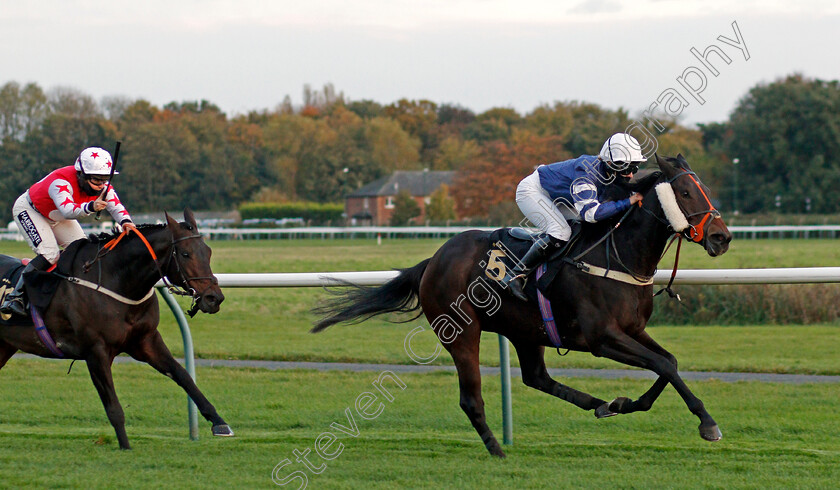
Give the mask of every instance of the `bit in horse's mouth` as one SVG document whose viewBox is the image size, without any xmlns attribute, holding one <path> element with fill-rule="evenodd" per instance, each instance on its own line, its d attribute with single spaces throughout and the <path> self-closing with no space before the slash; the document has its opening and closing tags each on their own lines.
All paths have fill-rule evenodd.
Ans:
<svg viewBox="0 0 840 490">
<path fill-rule="evenodd" d="M 729 247 L 728 244 L 720 245 L 722 246 L 717 246 L 710 244 L 706 247 L 707 254 L 712 257 L 717 257 L 727 252 Z"/>
<path fill-rule="evenodd" d="M 220 306 L 224 299 L 224 295 L 212 293 L 199 296 L 196 303 L 199 309 L 204 313 L 213 314 L 220 311 Z"/>
</svg>

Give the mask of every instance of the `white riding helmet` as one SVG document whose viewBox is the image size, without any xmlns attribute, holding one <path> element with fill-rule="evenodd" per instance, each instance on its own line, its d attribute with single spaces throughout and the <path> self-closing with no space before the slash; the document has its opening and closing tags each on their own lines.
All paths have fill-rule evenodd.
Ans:
<svg viewBox="0 0 840 490">
<path fill-rule="evenodd" d="M 608 163 L 621 162 L 625 163 L 638 162 L 644 162 L 648 159 L 641 153 L 641 146 L 637 140 L 632 136 L 626 133 L 616 133 L 605 142 L 599 154 L 600 159 Z"/>
<path fill-rule="evenodd" d="M 74 166 L 77 171 L 81 171 L 85 174 L 90 175 L 107 177 L 111 174 L 112 160 L 110 152 L 98 147 L 90 147 L 83 150 L 80 155 L 76 160 Z M 120 174 L 116 170 L 114 174 Z"/>
</svg>

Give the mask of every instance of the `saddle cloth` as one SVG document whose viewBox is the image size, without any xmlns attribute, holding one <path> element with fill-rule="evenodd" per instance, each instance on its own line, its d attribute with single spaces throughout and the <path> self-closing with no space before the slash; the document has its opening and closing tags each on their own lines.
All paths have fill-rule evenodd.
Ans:
<svg viewBox="0 0 840 490">
<path fill-rule="evenodd" d="M 486 263 L 481 264 L 485 269 L 486 277 L 497 282 L 502 280 L 506 274 L 509 274 L 519 259 L 523 257 L 535 241 L 545 239 L 545 233 L 531 233 L 521 228 L 505 228 L 492 231 L 490 237 L 491 246 Z M 537 286 L 544 294 L 548 294 L 552 281 L 559 271 L 563 264 L 562 258 L 570 246 L 575 242 L 580 231 L 580 223 L 572 221 L 572 236 L 565 248 L 552 251 L 546 262 L 546 268 L 538 281 L 534 280 L 535 271 L 533 269 L 529 274 L 525 289 L 526 296 L 533 301 L 537 300 L 536 290 Z"/>
<path fill-rule="evenodd" d="M 485 270 L 485 276 L 493 281 L 499 289 L 503 289 L 500 283 L 505 276 L 511 273 L 518 260 L 522 258 L 535 241 L 545 238 L 545 234 L 532 234 L 520 228 L 510 229 L 506 228 L 493 231 L 490 237 L 491 247 L 488 253 L 488 259 L 480 264 Z M 552 251 L 546 263 L 542 264 L 529 273 L 529 279 L 526 283 L 524 291 L 530 302 L 537 304 L 540 310 L 545 328 L 553 347 L 562 347 L 562 335 L 558 333 L 551 304 L 546 297 L 552 282 L 563 263 L 561 259 L 569 246 Z M 573 243 L 580 227 L 574 227 L 572 238 L 569 243 Z"/>
</svg>

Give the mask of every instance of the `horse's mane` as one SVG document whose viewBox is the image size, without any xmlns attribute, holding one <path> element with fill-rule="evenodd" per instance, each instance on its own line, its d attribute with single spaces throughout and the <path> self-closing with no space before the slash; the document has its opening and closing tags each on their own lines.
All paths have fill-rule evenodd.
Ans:
<svg viewBox="0 0 840 490">
<path fill-rule="evenodd" d="M 663 173 L 658 169 L 644 169 L 639 171 L 630 182 L 619 180 L 605 188 L 603 196 L 603 201 L 617 201 L 623 199 L 629 198 L 632 192 L 637 192 L 643 194 L 650 190 Z M 620 213 L 612 217 L 595 223 L 583 222 L 583 230 L 595 237 L 599 238 L 609 231 L 622 217 L 625 213 Z"/>
<path fill-rule="evenodd" d="M 98 243 L 107 242 L 119 236 L 120 232 L 115 227 L 109 232 L 103 232 L 98 234 L 94 233 L 88 235 L 87 240 L 90 243 Z M 167 224 L 141 224 L 136 226 L 140 232 L 144 232 L 166 228 Z"/>
<path fill-rule="evenodd" d="M 606 187 L 604 194 L 604 199 L 613 201 L 628 198 L 632 192 L 638 192 L 643 194 L 649 190 L 651 186 L 658 178 L 661 174 L 660 169 L 643 169 L 638 172 L 631 181 L 626 182 L 619 179 L 612 185 Z"/>
</svg>

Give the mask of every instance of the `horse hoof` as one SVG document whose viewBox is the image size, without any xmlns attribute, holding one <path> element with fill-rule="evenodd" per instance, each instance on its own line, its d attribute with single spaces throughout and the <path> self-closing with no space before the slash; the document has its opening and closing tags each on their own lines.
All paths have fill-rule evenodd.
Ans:
<svg viewBox="0 0 840 490">
<path fill-rule="evenodd" d="M 616 412 L 611 411 L 609 407 L 611 403 L 607 402 L 599 406 L 595 411 L 595 416 L 600 419 L 614 416 L 619 414 Z"/>
<path fill-rule="evenodd" d="M 225 437 L 233 437 L 234 433 L 228 425 L 224 424 L 225 425 L 217 425 L 212 427 L 212 433 L 214 436 Z"/>
<path fill-rule="evenodd" d="M 486 448 L 491 455 L 502 459 L 506 458 L 506 455 L 494 437 L 490 442 L 485 444 Z"/>
<path fill-rule="evenodd" d="M 610 410 L 619 413 L 629 413 L 631 408 L 632 400 L 626 397 L 617 397 L 609 404 Z"/>
<path fill-rule="evenodd" d="M 722 434 L 720 430 L 716 424 L 709 427 L 703 427 L 702 424 L 699 428 L 701 437 L 707 441 L 713 442 L 718 441 L 722 438 Z"/>
<path fill-rule="evenodd" d="M 493 456 L 497 457 L 501 459 L 505 459 L 506 458 L 506 454 L 504 452 L 501 448 L 497 448 L 496 450 L 491 450 L 490 453 Z"/>
</svg>

